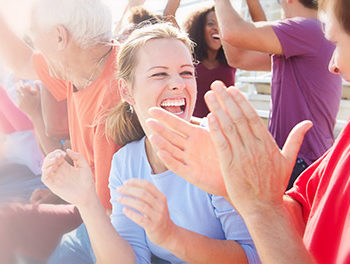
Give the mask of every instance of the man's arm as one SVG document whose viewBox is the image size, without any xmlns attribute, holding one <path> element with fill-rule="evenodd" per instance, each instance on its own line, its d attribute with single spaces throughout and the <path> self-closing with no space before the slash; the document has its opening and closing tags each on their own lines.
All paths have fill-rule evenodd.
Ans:
<svg viewBox="0 0 350 264">
<path fill-rule="evenodd" d="M 244 50 L 239 48 L 237 48 L 222 40 L 222 43 L 224 51 L 228 64 L 232 67 L 244 70 L 253 71 L 271 71 L 271 58 L 269 54 L 257 51 L 248 50 Z"/>
<path fill-rule="evenodd" d="M 10 29 L 5 20 L 3 16 L 0 13 L 0 34 L 3 41 L 0 41 L 0 56 L 15 75 L 17 78 L 21 79 L 34 80 L 38 79 L 32 63 L 33 50 L 28 46 Z"/>
<path fill-rule="evenodd" d="M 271 61 L 270 57 L 268 53 L 244 49 L 235 47 L 228 42 L 222 39 L 222 44 L 229 66 L 245 70 L 264 71 L 271 71 Z M 247 4 L 249 9 L 249 12 L 254 22 L 262 21 L 266 21 L 266 17 L 261 5 L 260 4 L 259 0 L 247 0 Z"/>
<path fill-rule="evenodd" d="M 302 216 L 301 207 L 296 201 L 289 197 L 285 196 L 283 203 L 281 206 L 270 207 L 262 208 L 262 210 L 258 210 L 253 214 L 245 217 L 245 222 L 253 239 L 262 263 L 315 263 L 312 257 L 308 252 L 305 247 L 302 239 L 304 231 L 304 224 Z"/>
<path fill-rule="evenodd" d="M 46 130 L 42 114 L 42 110 L 40 100 L 41 102 L 40 95 L 40 89 L 37 82 L 33 88 L 28 84 L 19 86 L 17 89 L 18 98 L 19 102 L 19 107 L 31 120 L 33 124 L 35 132 L 36 137 L 43 153 L 46 155 L 56 149 L 62 149 L 62 145 L 59 139 L 51 137 L 46 134 Z"/>
<path fill-rule="evenodd" d="M 213 91 L 208 92 L 205 98 L 212 115 L 208 117 L 210 133 L 220 160 L 220 166 L 230 200 L 244 220 L 256 246 L 262 263 L 314 263 L 313 259 L 304 246 L 302 238 L 303 229 L 301 207 L 284 197 L 284 193 L 299 150 L 305 134 L 312 124 L 309 120 L 298 124 L 289 135 L 281 151 L 252 106 L 244 95 L 234 88 L 226 88 L 221 82 L 214 82 L 211 87 Z"/>
<path fill-rule="evenodd" d="M 229 0 L 216 0 L 216 14 L 218 19 L 222 41 L 224 41 L 235 47 L 246 50 L 258 51 L 269 54 L 283 54 L 282 47 L 270 24 L 265 22 L 252 23 L 244 21 L 234 9 Z"/>
<path fill-rule="evenodd" d="M 45 133 L 50 137 L 54 137 L 63 140 L 69 139 L 68 113 L 67 108 L 67 100 L 57 101 L 55 98 L 45 86 L 46 85 L 42 85 L 42 87 L 40 91 L 41 95 L 41 100 L 42 118 L 44 123 L 45 129 Z"/>
</svg>

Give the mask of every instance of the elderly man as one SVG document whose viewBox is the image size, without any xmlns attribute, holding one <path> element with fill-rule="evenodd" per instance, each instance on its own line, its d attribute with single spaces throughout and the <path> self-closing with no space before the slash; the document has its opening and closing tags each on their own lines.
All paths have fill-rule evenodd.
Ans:
<svg viewBox="0 0 350 264">
<path fill-rule="evenodd" d="M 1 16 L 0 19 L 0 35 L 7 41 L 0 41 L 0 55 L 18 78 L 27 79 L 40 79 L 50 91 L 58 101 L 67 99 L 70 138 L 73 150 L 82 153 L 89 163 L 94 173 L 97 192 L 103 205 L 106 210 L 110 210 L 108 184 L 108 179 L 112 155 L 118 148 L 112 141 L 107 139 L 105 135 L 104 117 L 106 112 L 117 104 L 120 99 L 114 75 L 116 68 L 115 60 L 117 49 L 111 39 L 112 18 L 109 8 L 99 0 L 63 0 L 59 1 L 51 0 L 40 0 L 35 2 L 31 15 L 31 33 L 35 51 L 29 47 L 12 33 Z M 15 250 L 35 258 L 45 259 L 53 249 L 62 234 L 78 226 L 81 221 L 77 210 L 71 205 L 19 205 L 7 207 L 7 213 L 1 214 L 0 228 L 1 240 L 11 238 L 7 241 L 0 241 L 0 256 L 1 262 L 10 261 Z M 30 236 L 30 241 L 26 240 Z"/>
</svg>

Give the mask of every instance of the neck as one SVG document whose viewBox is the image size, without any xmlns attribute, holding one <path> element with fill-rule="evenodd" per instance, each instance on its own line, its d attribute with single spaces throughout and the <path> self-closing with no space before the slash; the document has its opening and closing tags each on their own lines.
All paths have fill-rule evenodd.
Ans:
<svg viewBox="0 0 350 264">
<path fill-rule="evenodd" d="M 70 60 L 69 75 L 69 81 L 79 90 L 84 89 L 91 83 L 96 80 L 103 70 L 105 64 L 110 54 L 111 46 L 107 45 L 100 44 L 95 46 L 88 49 L 80 49 L 82 48 L 73 49 L 72 53 L 73 55 Z"/>
<path fill-rule="evenodd" d="M 291 12 L 293 13 L 289 15 L 290 18 L 295 17 L 300 17 L 312 19 L 316 19 L 318 18 L 318 14 L 317 10 L 312 9 L 308 8 L 306 8 L 302 6 L 294 10 L 294 12 Z"/>
<path fill-rule="evenodd" d="M 158 174 L 163 172 L 167 170 L 167 168 L 164 164 L 159 158 L 154 149 L 149 141 L 147 137 L 146 136 L 145 143 L 146 152 L 148 160 L 154 174 Z"/>
<path fill-rule="evenodd" d="M 202 60 L 201 62 L 209 69 L 213 69 L 219 66 L 219 62 L 216 57 L 217 57 L 217 53 L 218 51 L 211 50 L 207 50 L 207 58 Z"/>
</svg>

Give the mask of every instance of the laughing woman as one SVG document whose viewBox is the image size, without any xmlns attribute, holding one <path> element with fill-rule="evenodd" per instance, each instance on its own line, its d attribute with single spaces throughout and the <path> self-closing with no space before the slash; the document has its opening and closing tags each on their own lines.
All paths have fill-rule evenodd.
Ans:
<svg viewBox="0 0 350 264">
<path fill-rule="evenodd" d="M 151 263 L 151 254 L 172 263 L 260 263 L 257 253 L 243 220 L 225 199 L 202 191 L 165 167 L 158 157 L 156 151 L 149 141 L 150 133 L 146 123 L 149 108 L 156 106 L 161 107 L 183 119 L 190 121 L 196 100 L 196 83 L 192 55 L 192 42 L 177 29 L 167 24 L 159 24 L 142 28 L 134 31 L 120 49 L 118 56 L 118 81 L 120 92 L 124 102 L 112 111 L 107 121 L 109 132 L 119 144 L 124 145 L 114 156 L 110 176 L 111 201 L 113 208 L 110 220 L 105 213 L 95 193 L 91 173 L 89 167 L 80 154 L 68 150 L 67 154 L 75 161 L 75 168 L 70 166 L 64 159 L 65 153 L 58 151 L 49 155 L 45 160 L 43 180 L 55 193 L 78 207 L 87 229 L 91 243 L 88 238 L 84 226 L 80 227 L 75 233 L 66 235 L 54 254 L 51 263 L 136 263 Z"/>
</svg>

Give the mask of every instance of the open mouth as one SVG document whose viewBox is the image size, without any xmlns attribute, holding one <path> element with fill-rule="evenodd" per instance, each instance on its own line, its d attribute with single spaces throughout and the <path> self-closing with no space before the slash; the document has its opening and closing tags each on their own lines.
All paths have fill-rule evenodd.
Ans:
<svg viewBox="0 0 350 264">
<path fill-rule="evenodd" d="M 220 40 L 220 38 L 219 34 L 212 34 L 212 38 L 217 39 L 215 40 Z"/>
<path fill-rule="evenodd" d="M 180 115 L 184 113 L 186 108 L 186 99 L 184 98 L 175 98 L 173 99 L 166 99 L 161 102 L 160 106 L 167 111 L 177 115 Z"/>
</svg>

